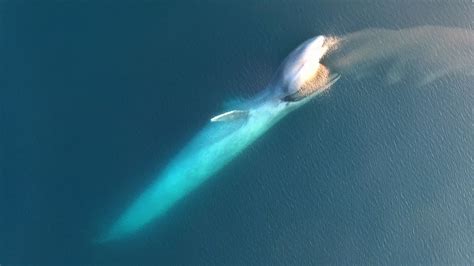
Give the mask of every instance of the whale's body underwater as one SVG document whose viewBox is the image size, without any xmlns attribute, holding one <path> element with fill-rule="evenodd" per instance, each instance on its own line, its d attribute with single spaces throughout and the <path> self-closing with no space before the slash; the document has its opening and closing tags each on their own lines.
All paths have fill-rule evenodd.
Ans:
<svg viewBox="0 0 474 266">
<path fill-rule="evenodd" d="M 157 177 L 155 182 L 143 192 L 107 231 L 97 240 L 101 242 L 123 238 L 135 232 L 156 218 L 161 216 L 179 200 L 220 170 L 273 125 L 290 112 L 301 106 L 317 95 L 329 88 L 339 78 L 339 74 L 331 73 L 325 66 L 319 63 L 321 59 L 335 43 L 334 39 L 318 36 L 303 43 L 290 54 L 281 65 L 267 88 L 255 97 L 237 104 L 233 110 L 229 110 L 212 118 L 208 124 L 185 146 Z"/>
</svg>

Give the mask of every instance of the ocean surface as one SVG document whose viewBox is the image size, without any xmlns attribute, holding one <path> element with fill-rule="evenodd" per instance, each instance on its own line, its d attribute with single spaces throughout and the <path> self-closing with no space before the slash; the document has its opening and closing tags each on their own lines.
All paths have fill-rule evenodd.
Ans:
<svg viewBox="0 0 474 266">
<path fill-rule="evenodd" d="M 170 1 L 8 1 L 0 1 L 0 265 L 37 264 L 231 265 L 404 264 L 474 264 L 474 103 L 473 40 L 474 5 L 472 1 L 189 1 L 177 3 Z M 216 175 L 173 207 L 168 213 L 129 238 L 104 244 L 93 242 L 155 178 L 156 174 L 229 99 L 252 96 L 264 88 L 281 62 L 291 50 L 307 39 L 320 34 L 338 36 L 347 41 L 343 51 L 325 59 L 343 76 L 328 92 L 287 116 Z"/>
</svg>

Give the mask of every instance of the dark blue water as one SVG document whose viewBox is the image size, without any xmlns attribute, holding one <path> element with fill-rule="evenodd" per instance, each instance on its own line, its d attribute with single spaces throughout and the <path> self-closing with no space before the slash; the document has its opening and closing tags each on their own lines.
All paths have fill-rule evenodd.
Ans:
<svg viewBox="0 0 474 266">
<path fill-rule="evenodd" d="M 118 2 L 62 1 L 30 4 L 19 1 L 2 1 L 0 8 L 0 264 L 116 263 L 127 264 L 237 264 L 254 265 L 277 264 L 474 264 L 473 78 L 462 71 L 445 73 L 432 82 L 419 86 L 412 79 L 427 73 L 415 68 L 410 77 L 391 84 L 384 78 L 391 66 L 387 63 L 371 67 L 371 76 L 359 78 L 348 73 L 326 94 L 285 118 L 215 177 L 178 204 L 163 218 L 128 240 L 102 245 L 92 242 L 153 179 L 154 175 L 229 98 L 251 95 L 264 87 L 283 58 L 302 41 L 319 34 L 343 35 L 369 28 L 403 29 L 431 25 L 462 29 L 472 34 L 474 5 L 469 1 L 448 3 L 396 1 L 385 3 L 355 2 L 277 1 L 240 3 L 236 1 L 197 1 L 179 4 L 165 1 Z M 416 43 L 417 47 L 435 48 L 437 40 L 420 42 L 408 39 L 403 43 Z M 403 53 L 397 53 L 393 59 L 405 58 Z"/>
</svg>

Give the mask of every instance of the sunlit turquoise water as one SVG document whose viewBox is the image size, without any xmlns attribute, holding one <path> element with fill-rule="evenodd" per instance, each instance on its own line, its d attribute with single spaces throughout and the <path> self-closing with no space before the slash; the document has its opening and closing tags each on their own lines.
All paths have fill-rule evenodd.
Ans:
<svg viewBox="0 0 474 266">
<path fill-rule="evenodd" d="M 396 3 L 384 4 L 292 2 L 250 3 L 200 1 L 186 4 L 159 2 L 125 3 L 64 2 L 46 4 L 0 3 L 0 181 L 0 264 L 23 263 L 226 264 L 291 264 L 406 263 L 467 264 L 473 261 L 473 158 L 472 75 L 448 74 L 427 85 L 415 86 L 411 79 L 391 84 L 385 78 L 389 64 L 374 68 L 371 76 L 364 78 L 344 75 L 328 93 L 286 117 L 220 173 L 181 202 L 164 217 L 129 240 L 99 246 L 92 242 L 154 178 L 154 174 L 231 98 L 251 95 L 264 88 L 282 59 L 302 41 L 319 34 L 343 35 L 369 28 L 401 29 L 424 25 L 472 29 L 472 3 Z M 418 44 L 433 47 L 435 41 Z"/>
</svg>

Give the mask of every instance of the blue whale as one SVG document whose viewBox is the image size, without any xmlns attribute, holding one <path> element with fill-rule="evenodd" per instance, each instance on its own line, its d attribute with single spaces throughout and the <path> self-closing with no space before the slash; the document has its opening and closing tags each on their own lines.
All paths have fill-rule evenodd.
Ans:
<svg viewBox="0 0 474 266">
<path fill-rule="evenodd" d="M 215 174 L 231 161 L 247 147 L 287 114 L 308 102 L 317 95 L 326 90 L 339 79 L 339 75 L 330 71 L 327 67 L 320 63 L 321 58 L 328 52 L 335 43 L 335 39 L 322 36 L 318 36 L 306 41 L 289 54 L 280 66 L 265 90 L 258 94 L 254 98 L 240 102 L 233 108 L 211 118 L 208 123 L 170 162 L 158 175 L 155 181 L 139 196 L 97 241 L 102 242 L 124 238 L 136 232 L 155 219 L 166 213 L 174 204 Z"/>
</svg>

